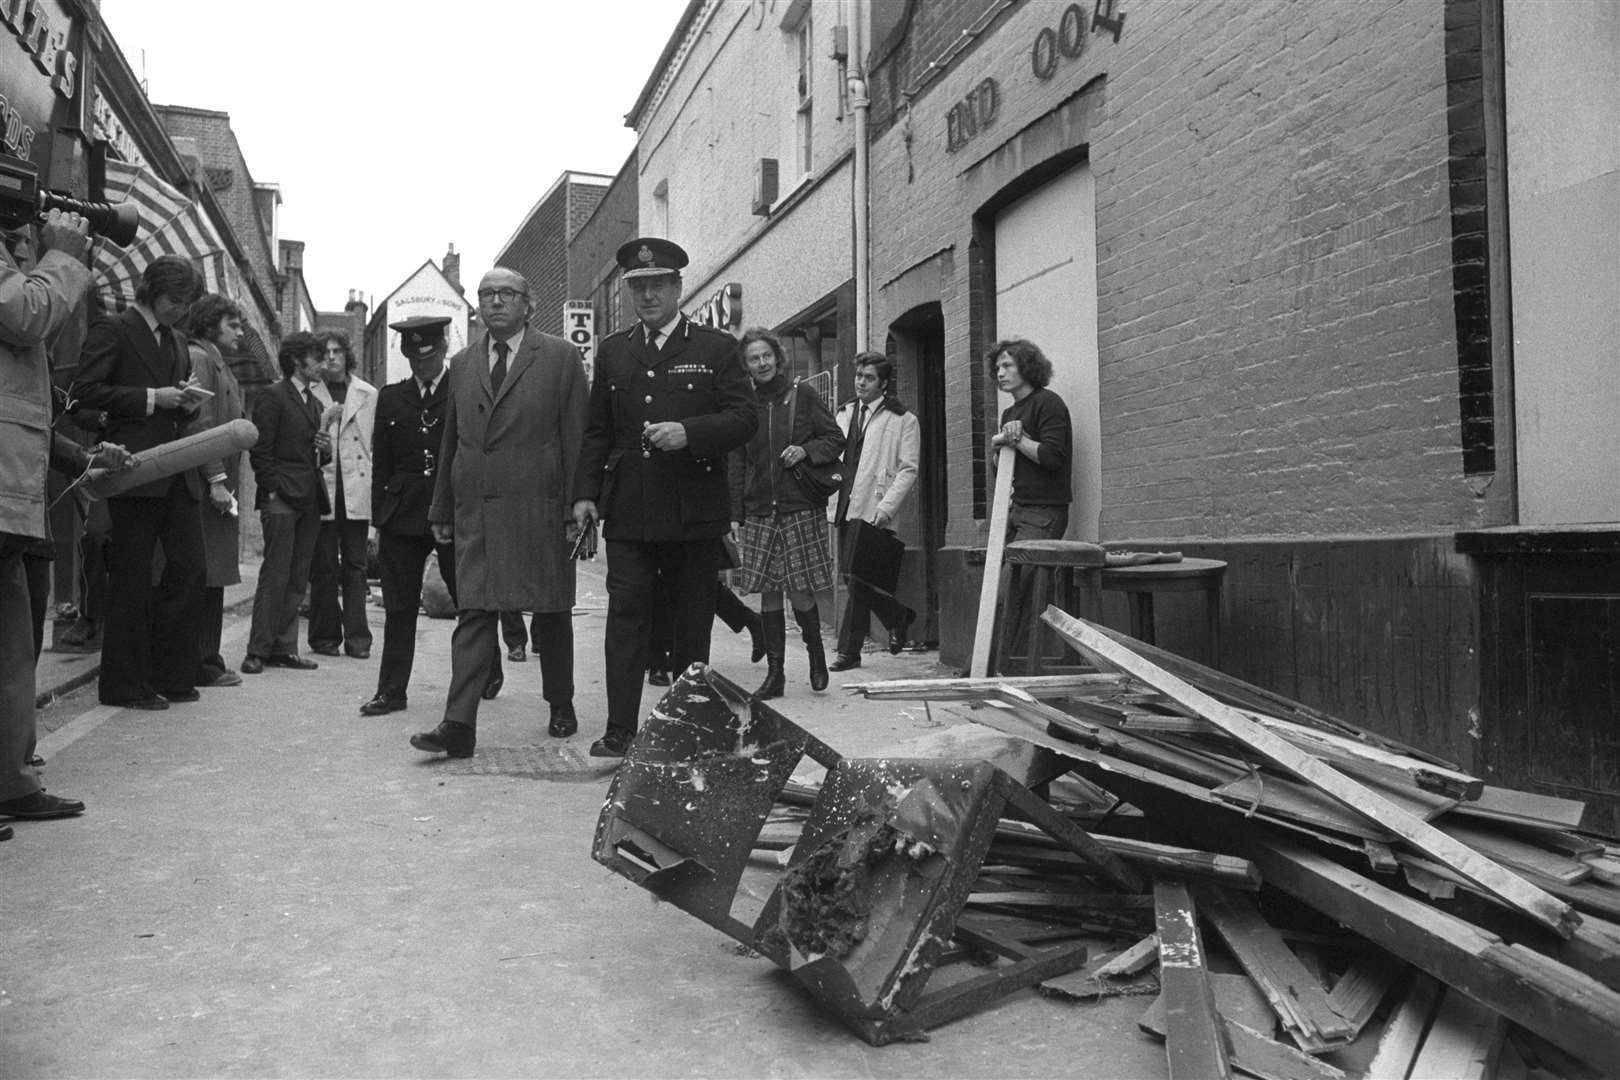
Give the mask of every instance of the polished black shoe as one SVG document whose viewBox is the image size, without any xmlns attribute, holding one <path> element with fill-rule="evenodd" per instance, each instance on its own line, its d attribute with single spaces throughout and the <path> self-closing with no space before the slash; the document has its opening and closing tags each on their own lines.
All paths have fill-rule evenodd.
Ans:
<svg viewBox="0 0 1620 1080">
<path fill-rule="evenodd" d="M 527 657 L 525 645 L 514 645 L 508 650 L 507 659 L 512 662 L 519 663 L 526 662 Z"/>
<path fill-rule="evenodd" d="M 250 654 L 248 654 L 244 659 L 239 669 L 241 673 L 248 674 L 259 674 L 264 671 L 265 665 L 263 658 Z"/>
<path fill-rule="evenodd" d="M 392 698 L 379 693 L 359 707 L 360 714 L 366 716 L 377 716 L 399 711 L 404 711 L 407 707 L 406 698 Z"/>
<path fill-rule="evenodd" d="M 829 670 L 833 672 L 839 672 L 860 667 L 862 662 L 860 656 L 840 653 L 835 656 L 834 660 L 829 666 Z"/>
<path fill-rule="evenodd" d="M 76 815 L 84 812 L 86 806 L 82 801 L 62 798 L 40 790 L 27 795 L 0 802 L 0 817 L 33 820 L 43 820 Z"/>
<path fill-rule="evenodd" d="M 160 696 L 172 703 L 190 703 L 199 701 L 201 696 L 197 690 L 192 688 L 184 689 L 165 689 L 160 692 Z"/>
<path fill-rule="evenodd" d="M 13 828 L 9 825 L 0 825 L 0 841 L 10 840 L 13 835 Z"/>
<path fill-rule="evenodd" d="M 610 728 L 604 735 L 593 743 L 588 754 L 593 757 L 624 757 L 634 736 L 632 732 L 628 732 L 618 728 Z"/>
<path fill-rule="evenodd" d="M 888 647 L 890 653 L 896 655 L 902 651 L 909 639 L 912 625 L 916 617 L 916 612 L 908 609 L 897 626 L 891 630 Z"/>
<path fill-rule="evenodd" d="M 574 735 L 578 729 L 578 722 L 572 705 L 552 705 L 550 719 L 548 726 L 548 734 L 554 738 L 564 738 Z"/>
<path fill-rule="evenodd" d="M 481 695 L 484 700 L 492 700 L 496 698 L 504 685 L 504 675 L 499 675 L 489 680 L 483 689 Z"/>
<path fill-rule="evenodd" d="M 671 685 L 671 676 L 668 671 L 660 669 L 650 669 L 647 676 L 647 681 L 648 685 L 660 687 L 666 687 Z"/>
<path fill-rule="evenodd" d="M 169 709 L 169 700 L 160 694 L 153 694 L 129 699 L 105 701 L 101 702 L 110 706 L 148 711 L 157 711 Z"/>
<path fill-rule="evenodd" d="M 295 654 L 279 654 L 263 658 L 262 662 L 265 667 L 275 667 L 296 670 L 313 670 L 318 668 L 318 663 L 299 656 Z"/>
<path fill-rule="evenodd" d="M 410 742 L 414 748 L 433 753 L 442 753 L 453 758 L 468 758 L 474 755 L 475 737 L 473 729 L 461 724 L 442 722 L 433 731 L 411 735 Z"/>
<path fill-rule="evenodd" d="M 41 756 L 37 754 L 32 754 L 27 763 L 30 767 L 41 768 L 46 765 L 46 760 Z"/>
<path fill-rule="evenodd" d="M 311 652 L 321 655 L 336 657 L 341 655 L 341 648 L 337 645 L 324 643 L 317 645 L 310 645 Z"/>
<path fill-rule="evenodd" d="M 368 660 L 370 657 L 370 650 L 369 646 L 365 646 L 352 648 L 345 646 L 345 652 L 348 657 L 359 660 Z"/>
</svg>

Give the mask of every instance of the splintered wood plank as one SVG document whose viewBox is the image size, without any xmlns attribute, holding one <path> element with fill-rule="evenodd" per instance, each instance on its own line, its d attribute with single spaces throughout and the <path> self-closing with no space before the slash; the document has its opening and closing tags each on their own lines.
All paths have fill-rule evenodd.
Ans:
<svg viewBox="0 0 1620 1080">
<path fill-rule="evenodd" d="M 1193 900 L 1181 881 L 1156 880 L 1154 886 L 1161 983 L 1165 1007 L 1166 1052 L 1171 1080 L 1210 1080 L 1232 1076 L 1224 1028 L 1218 1014 L 1209 980 Z"/>
<path fill-rule="evenodd" d="M 1282 1043 L 1276 1041 L 1223 1014 L 1221 1019 L 1231 1052 L 1231 1062 L 1236 1069 L 1262 1080 L 1345 1080 L 1347 1074 L 1341 1070 Z M 1139 1021 L 1139 1027 L 1162 1038 L 1164 1017 L 1162 995 Z M 1215 976 L 1218 995 L 1224 977 Z"/>
<path fill-rule="evenodd" d="M 1363 945 L 1350 967 L 1334 986 L 1328 998 L 1329 1005 L 1353 1028 L 1352 1039 L 1358 1036 L 1400 975 L 1408 970 L 1407 966 L 1376 946 Z"/>
<path fill-rule="evenodd" d="M 1549 850 L 1531 841 L 1495 832 L 1477 823 L 1447 819 L 1436 826 L 1459 841 L 1506 865 L 1548 877 L 1566 884 L 1572 884 L 1591 876 L 1592 868 L 1579 860 L 1561 852 Z"/>
<path fill-rule="evenodd" d="M 1271 1005 L 1283 1027 L 1304 1050 L 1319 1052 L 1344 1043 L 1355 1035 L 1352 1026 L 1332 1008 L 1325 988 L 1305 967 L 1274 928 L 1244 899 L 1211 888 L 1198 891 L 1199 911 L 1225 941 L 1231 952 Z"/>
<path fill-rule="evenodd" d="M 1156 963 L 1158 955 L 1158 940 L 1156 935 L 1149 935 L 1115 956 L 1105 963 L 1092 973 L 1094 978 L 1105 979 L 1118 978 L 1141 973 Z"/>
<path fill-rule="evenodd" d="M 1066 697 L 1092 690 L 1117 691 L 1129 682 L 1128 677 L 1117 673 L 1074 673 L 1070 674 L 1033 676 L 1001 675 L 980 678 L 966 677 L 926 679 L 882 680 L 846 684 L 844 689 L 876 699 L 953 701 L 976 701 L 1002 686 L 1020 689 L 1038 698 Z"/>
<path fill-rule="evenodd" d="M 1486 784 L 1477 798 L 1461 806 L 1458 811 L 1480 816 L 1497 816 L 1504 820 L 1513 820 L 1565 828 L 1579 828 L 1587 808 L 1585 802 Z"/>
<path fill-rule="evenodd" d="M 1269 886 L 1279 889 L 1404 960 L 1482 1002 L 1509 1019 L 1611 1075 L 1620 1075 L 1620 994 L 1572 966 L 1520 944 L 1507 944 L 1497 935 L 1412 897 L 1395 891 L 1304 846 L 1283 839 L 1255 837 L 1250 855 L 1259 863 Z"/>
<path fill-rule="evenodd" d="M 985 564 L 982 580 L 969 675 L 982 678 L 988 674 L 997 612 L 1013 472 L 1015 450 L 1010 446 L 1003 446 L 998 454 L 996 480 L 992 498 Z"/>
<path fill-rule="evenodd" d="M 1407 994 L 1391 1016 L 1380 1039 L 1377 1051 L 1365 1074 L 1365 1080 L 1408 1080 L 1437 1006 L 1441 988 L 1435 980 L 1420 973 L 1415 973 Z"/>
<path fill-rule="evenodd" d="M 1482 1080 L 1493 1075 L 1504 1034 L 1503 1019 L 1492 1010 L 1455 991 L 1447 991 L 1411 1071 L 1412 1077 L 1443 1077 L 1449 1080 Z"/>
<path fill-rule="evenodd" d="M 1253 1031 L 1262 1033 L 1274 1030 L 1275 1018 L 1269 1005 L 1253 981 L 1247 975 L 1210 972 L 1208 976 L 1218 1013 L 1224 1020 L 1241 1025 Z M 1162 1037 L 1166 1004 L 1162 993 L 1139 1018 L 1138 1025 L 1150 1033 Z"/>
<path fill-rule="evenodd" d="M 1355 781 L 1233 709 L 1107 637 L 1091 625 L 1050 605 L 1043 617 L 1066 641 L 1101 663 L 1126 671 L 1207 718 L 1274 764 L 1452 868 L 1503 902 L 1519 909 L 1567 939 L 1581 920 L 1573 908 L 1399 807 L 1365 785 Z"/>
</svg>

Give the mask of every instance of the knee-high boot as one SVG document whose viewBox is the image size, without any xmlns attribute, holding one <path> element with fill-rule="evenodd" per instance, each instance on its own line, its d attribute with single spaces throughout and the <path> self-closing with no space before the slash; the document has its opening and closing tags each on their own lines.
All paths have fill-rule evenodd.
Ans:
<svg viewBox="0 0 1620 1080">
<path fill-rule="evenodd" d="M 810 684 L 813 691 L 822 691 L 827 688 L 829 681 L 829 674 L 826 662 L 818 607 L 813 607 L 807 611 L 795 610 L 795 617 L 801 629 L 809 660 Z"/>
<path fill-rule="evenodd" d="M 768 666 L 767 676 L 754 695 L 758 700 L 767 700 L 782 697 L 785 687 L 785 675 L 784 671 L 786 631 L 784 610 L 765 610 L 760 614 Z"/>
</svg>

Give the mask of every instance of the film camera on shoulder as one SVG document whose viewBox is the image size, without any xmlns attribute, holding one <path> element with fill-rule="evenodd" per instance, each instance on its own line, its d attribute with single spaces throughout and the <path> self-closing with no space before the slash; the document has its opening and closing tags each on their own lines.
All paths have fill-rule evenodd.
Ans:
<svg viewBox="0 0 1620 1080">
<path fill-rule="evenodd" d="M 135 205 L 128 203 L 112 204 L 104 202 L 77 199 L 64 193 L 39 188 L 38 169 L 30 162 L 7 155 L 0 155 L 0 228 L 14 229 L 37 222 L 51 209 L 80 213 L 94 232 L 121 246 L 128 246 L 135 238 L 140 224 Z"/>
</svg>

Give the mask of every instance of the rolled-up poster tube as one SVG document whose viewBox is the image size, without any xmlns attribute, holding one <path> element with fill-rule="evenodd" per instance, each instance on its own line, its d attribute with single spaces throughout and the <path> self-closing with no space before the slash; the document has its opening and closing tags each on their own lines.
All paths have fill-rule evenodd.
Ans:
<svg viewBox="0 0 1620 1080">
<path fill-rule="evenodd" d="M 214 428 L 142 451 L 135 455 L 136 464 L 125 470 L 92 469 L 82 488 L 93 497 L 106 498 L 128 490 L 248 449 L 258 440 L 258 429 L 247 419 L 236 419 Z"/>
</svg>

